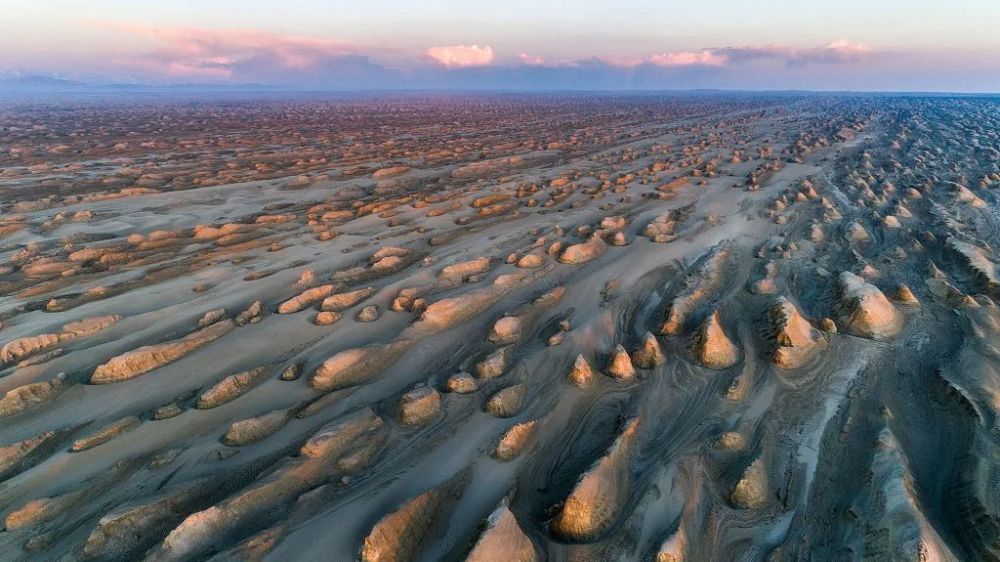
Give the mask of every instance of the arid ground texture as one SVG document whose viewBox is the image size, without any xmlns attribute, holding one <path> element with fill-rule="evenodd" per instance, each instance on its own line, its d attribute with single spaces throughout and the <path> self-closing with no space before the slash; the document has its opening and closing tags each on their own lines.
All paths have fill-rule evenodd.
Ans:
<svg viewBox="0 0 1000 562">
<path fill-rule="evenodd" d="M 427 561 L 983 561 L 1000 559 L 1000 198 L 1000 98 L 981 97 L 757 94 L 508 95 L 482 94 L 231 99 L 7 101 L 0 110 L 0 560 Z"/>
</svg>

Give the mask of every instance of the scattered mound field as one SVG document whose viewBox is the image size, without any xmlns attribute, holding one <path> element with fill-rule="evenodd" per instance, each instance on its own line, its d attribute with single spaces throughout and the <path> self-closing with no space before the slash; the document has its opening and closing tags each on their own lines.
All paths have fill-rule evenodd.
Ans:
<svg viewBox="0 0 1000 562">
<path fill-rule="evenodd" d="M 38 104 L 0 107 L 0 519 L 0 561 L 71 560 L 605 561 L 1000 560 L 1000 194 L 1000 102 L 986 98 L 731 96 L 483 96 L 206 103 Z"/>
</svg>

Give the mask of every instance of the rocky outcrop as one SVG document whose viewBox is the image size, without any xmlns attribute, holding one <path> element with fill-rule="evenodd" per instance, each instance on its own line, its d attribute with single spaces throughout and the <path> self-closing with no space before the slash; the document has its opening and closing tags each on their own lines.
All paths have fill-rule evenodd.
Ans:
<svg viewBox="0 0 1000 562">
<path fill-rule="evenodd" d="M 709 252 L 700 262 L 684 279 L 681 291 L 671 303 L 661 330 L 662 335 L 676 335 L 686 328 L 690 320 L 704 303 L 717 293 L 723 282 L 723 274 L 732 253 L 729 243 L 722 243 L 712 248 Z"/>
<path fill-rule="evenodd" d="M 172 491 L 140 504 L 118 507 L 101 518 L 85 542 L 83 548 L 83 553 L 87 558 L 104 559 L 129 559 L 139 557 L 175 526 L 184 519 L 185 515 L 194 509 L 198 509 L 216 488 L 209 481 L 201 481 L 177 491 Z"/>
<path fill-rule="evenodd" d="M 578 355 L 575 360 L 573 365 L 567 377 L 571 383 L 579 387 L 586 387 L 592 385 L 594 378 L 594 372 L 590 365 L 582 355 Z"/>
<path fill-rule="evenodd" d="M 49 452 L 61 434 L 55 431 L 48 431 L 37 435 L 5 446 L 0 446 L 0 482 L 4 481 L 39 462 L 44 455 Z"/>
<path fill-rule="evenodd" d="M 772 352 L 772 359 L 775 364 L 784 368 L 793 368 L 801 366 L 810 358 L 813 352 L 825 342 L 820 332 L 814 328 L 806 319 L 802 317 L 795 305 L 783 297 L 778 297 L 771 305 L 768 310 L 768 322 L 769 332 L 775 346 Z"/>
<path fill-rule="evenodd" d="M 635 375 L 635 369 L 631 359 L 624 347 L 619 343 L 612 353 L 606 370 L 609 376 L 621 380 L 633 379 Z"/>
<path fill-rule="evenodd" d="M 607 249 L 607 245 L 601 237 L 595 234 L 586 242 L 571 245 L 566 248 L 559 257 L 560 262 L 566 264 L 582 264 L 593 260 L 599 257 L 605 253 Z"/>
<path fill-rule="evenodd" d="M 448 483 L 428 491 L 406 502 L 394 512 L 388 514 L 378 521 L 365 539 L 361 551 L 360 558 L 361 562 L 403 562 L 417 559 L 421 548 L 432 535 L 432 531 L 441 517 L 440 510 L 448 498 L 451 487 Z"/>
<path fill-rule="evenodd" d="M 330 296 L 336 287 L 332 284 L 327 284 L 305 290 L 298 295 L 282 303 L 278 308 L 277 312 L 280 314 L 288 314 L 298 312 Z"/>
<path fill-rule="evenodd" d="M 508 367 L 513 356 L 513 349 L 510 345 L 496 349 L 475 365 L 474 372 L 479 379 L 487 380 L 495 378 L 503 374 Z"/>
<path fill-rule="evenodd" d="M 41 334 L 13 340 L 0 348 L 0 362 L 7 364 L 18 362 L 32 355 L 78 338 L 89 336 L 107 328 L 119 321 L 122 317 L 118 315 L 105 316 L 89 318 L 64 325 L 60 331 L 56 333 Z"/>
<path fill-rule="evenodd" d="M 335 294 L 325 298 L 321 304 L 321 311 L 328 311 L 341 312 L 356 305 L 374 294 L 374 288 L 370 287 L 364 288 L 344 293 Z"/>
<path fill-rule="evenodd" d="M 511 343 L 519 339 L 522 325 L 520 318 L 516 316 L 505 316 L 495 322 L 488 337 L 489 341 L 500 344 L 504 344 Z"/>
<path fill-rule="evenodd" d="M 365 382 L 395 362 L 409 346 L 408 342 L 400 341 L 389 344 L 376 345 L 346 350 L 336 354 L 324 361 L 314 374 L 311 380 L 311 386 L 317 390 L 328 391 L 351 387 Z"/>
<path fill-rule="evenodd" d="M 253 303 L 245 310 L 238 315 L 235 321 L 235 326 L 243 326 L 247 324 L 259 322 L 263 311 L 263 306 L 262 301 L 258 300 Z"/>
<path fill-rule="evenodd" d="M 89 436 L 75 441 L 71 447 L 71 451 L 78 452 L 96 447 L 137 428 L 142 424 L 142 419 L 137 416 L 127 416 L 109 424 L 103 427 L 93 434 Z"/>
<path fill-rule="evenodd" d="M 210 409 L 231 401 L 246 393 L 263 379 L 269 370 L 267 366 L 262 366 L 232 375 L 226 377 L 200 395 L 195 406 L 200 409 Z"/>
<path fill-rule="evenodd" d="M 321 428 L 302 446 L 298 456 L 267 476 L 220 503 L 189 515 L 166 536 L 160 545 L 146 557 L 152 562 L 178 561 L 198 558 L 215 544 L 238 529 L 247 530 L 256 522 L 287 509 L 293 500 L 310 489 L 363 468 L 381 448 L 384 438 L 384 422 L 369 409 L 363 409 Z"/>
<path fill-rule="evenodd" d="M 836 308 L 840 322 L 851 334 L 861 337 L 878 340 L 887 340 L 899 333 L 902 328 L 904 319 L 879 289 L 850 272 L 843 272 L 838 279 Z"/>
<path fill-rule="evenodd" d="M 510 510 L 506 498 L 498 508 L 488 516 L 486 525 L 465 562 L 537 562 L 539 558 L 532 541 L 521 528 L 515 516 Z"/>
<path fill-rule="evenodd" d="M 425 425 L 431 422 L 439 415 L 441 407 L 441 397 L 437 391 L 429 387 L 421 387 L 408 392 L 401 397 L 398 406 L 398 415 L 401 425 L 405 427 L 416 427 Z"/>
<path fill-rule="evenodd" d="M 734 365 L 741 359 L 739 350 L 726 334 L 722 327 L 720 313 L 716 310 L 705 319 L 692 339 L 691 346 L 692 355 L 702 365 L 712 369 L 724 369 Z"/>
<path fill-rule="evenodd" d="M 289 412 L 285 410 L 275 410 L 271 412 L 234 422 L 222 437 L 222 442 L 228 446 L 243 446 L 258 442 L 281 430 L 290 418 Z"/>
<path fill-rule="evenodd" d="M 639 420 L 634 419 L 629 422 L 605 455 L 582 475 L 551 524 L 552 531 L 562 539 L 574 542 L 591 542 L 600 538 L 619 518 L 628 500 L 631 483 L 630 457 L 637 436 Z"/>
<path fill-rule="evenodd" d="M 508 461 L 518 456 L 529 446 L 533 439 L 537 429 L 538 422 L 535 420 L 513 425 L 502 437 L 492 453 L 493 457 L 501 461 Z"/>
<path fill-rule="evenodd" d="M 514 384 L 499 391 L 490 397 L 486 404 L 486 411 L 492 415 L 499 418 L 507 418 L 516 415 L 522 406 L 527 390 L 525 384 Z"/>
<path fill-rule="evenodd" d="M 767 471 L 762 458 L 759 458 L 748 466 L 741 479 L 737 484 L 730 497 L 731 504 L 742 509 L 755 509 L 765 506 L 770 499 L 770 490 Z"/>
<path fill-rule="evenodd" d="M 65 375 L 61 374 L 52 379 L 35 383 L 26 384 L 8 391 L 0 400 L 0 418 L 16 414 L 34 406 L 51 400 L 66 388 Z"/>
<path fill-rule="evenodd" d="M 123 381 L 149 372 L 177 360 L 191 352 L 220 338 L 231 331 L 235 324 L 230 320 L 223 320 L 179 339 L 164 343 L 141 347 L 113 358 L 95 369 L 89 381 L 93 384 L 103 384 Z"/>
<path fill-rule="evenodd" d="M 662 350 L 658 341 L 652 333 L 646 332 L 640 345 L 632 354 L 632 362 L 638 367 L 644 369 L 652 369 L 662 364 L 666 361 L 666 357 Z"/>
</svg>

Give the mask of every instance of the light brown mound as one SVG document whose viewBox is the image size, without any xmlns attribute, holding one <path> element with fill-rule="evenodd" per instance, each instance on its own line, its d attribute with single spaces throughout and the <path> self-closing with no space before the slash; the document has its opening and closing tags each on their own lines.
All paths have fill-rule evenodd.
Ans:
<svg viewBox="0 0 1000 562">
<path fill-rule="evenodd" d="M 820 333 L 809 324 L 801 315 L 796 307 L 784 297 L 778 297 L 772 304 L 768 311 L 768 324 L 776 346 L 773 352 L 773 362 L 780 367 L 793 368 L 800 366 L 809 358 L 818 345 L 823 341 Z"/>
<path fill-rule="evenodd" d="M 354 306 L 374 294 L 374 288 L 370 287 L 364 288 L 344 293 L 335 294 L 325 298 L 321 304 L 321 311 L 331 311 L 340 312 Z"/>
<path fill-rule="evenodd" d="M 531 442 L 533 440 L 537 427 L 537 421 L 533 420 L 515 425 L 508 430 L 500 440 L 493 452 L 493 457 L 502 461 L 508 461 L 520 455 Z"/>
<path fill-rule="evenodd" d="M 654 335 L 650 332 L 646 332 L 641 345 L 632 355 L 632 360 L 635 365 L 643 369 L 651 369 L 666 362 L 666 357 L 662 351 L 659 343 Z"/>
<path fill-rule="evenodd" d="M 91 384 L 102 384 L 123 381 L 146 373 L 174 361 L 203 346 L 223 336 L 234 328 L 233 320 L 223 320 L 179 339 L 164 343 L 141 347 L 117 356 L 96 368 L 90 380 Z"/>
<path fill-rule="evenodd" d="M 734 506 L 744 509 L 753 509 L 765 506 L 769 499 L 769 492 L 768 476 L 762 458 L 758 458 L 745 471 L 743 477 L 738 483 L 733 492 L 730 499 Z"/>
<path fill-rule="evenodd" d="M 250 444 L 260 441 L 273 434 L 283 427 L 290 417 L 285 410 L 276 410 L 261 415 L 234 422 L 222 437 L 222 442 L 229 446 L 241 446 Z"/>
<path fill-rule="evenodd" d="M 895 292 L 894 299 L 901 304 L 908 306 L 919 306 L 920 304 L 919 300 L 909 287 L 903 284 L 900 284 Z"/>
<path fill-rule="evenodd" d="M 628 424 L 604 457 L 600 459 L 586 472 L 582 475 L 552 523 L 552 531 L 561 538 L 576 542 L 589 542 L 599 539 L 617 520 L 628 499 L 631 478 L 629 462 L 631 452 L 637 433 L 638 419 L 633 419 Z"/>
<path fill-rule="evenodd" d="M 453 297 L 442 299 L 432 303 L 424 310 L 419 319 L 412 327 L 433 332 L 441 331 L 456 326 L 473 318 L 487 309 L 503 295 L 505 291 L 491 287 L 484 289 L 470 292 Z"/>
<path fill-rule="evenodd" d="M 14 415 L 36 404 L 52 399 L 64 389 L 64 375 L 60 375 L 50 380 L 27 384 L 8 391 L 0 400 L 0 417 Z"/>
<path fill-rule="evenodd" d="M 36 527 L 40 525 L 57 519 L 61 516 L 65 516 L 83 500 L 86 499 L 87 488 L 52 497 L 48 497 L 32 500 L 9 513 L 5 520 L 5 531 L 15 531 L 19 529 Z"/>
<path fill-rule="evenodd" d="M 336 354 L 329 358 L 323 363 L 312 377 L 311 384 L 314 389 L 324 391 L 336 390 L 360 384 L 368 380 L 395 362 L 409 346 L 408 342 L 399 341 L 390 344 L 376 345 L 346 350 Z"/>
<path fill-rule="evenodd" d="M 378 305 L 371 304 L 364 307 L 358 312 L 355 318 L 359 322 L 373 322 L 378 320 L 380 316 L 380 313 Z"/>
<path fill-rule="evenodd" d="M 588 262 L 602 255 L 607 250 L 607 246 L 603 239 L 595 234 L 586 242 L 575 244 L 567 247 L 559 257 L 560 262 L 566 264 L 580 264 Z"/>
<path fill-rule="evenodd" d="M 354 472 L 367 465 L 384 443 L 384 422 L 369 409 L 364 409 L 323 427 L 312 436 L 300 450 L 299 456 L 291 459 L 277 470 L 220 503 L 187 516 L 146 559 L 153 561 L 196 559 L 219 539 L 264 517 L 267 513 L 282 509 L 304 492 L 335 479 Z"/>
<path fill-rule="evenodd" d="M 200 482 L 179 491 L 160 496 L 153 500 L 137 505 L 119 507 L 102 517 L 85 542 L 83 552 L 86 557 L 102 559 L 128 559 L 140 556 L 155 538 L 165 533 L 183 519 L 185 513 L 194 508 L 209 495 L 212 487 L 204 482 Z"/>
<path fill-rule="evenodd" d="M 500 319 L 495 322 L 488 337 L 488 341 L 501 344 L 511 343 L 518 340 L 520 336 L 521 324 L 520 318 L 516 316 L 507 316 Z"/>
<path fill-rule="evenodd" d="M 840 275 L 837 289 L 838 297 L 837 309 L 841 322 L 852 335 L 878 340 L 888 339 L 899 333 L 903 324 L 903 317 L 888 300 L 880 290 L 851 272 L 844 272 Z"/>
<path fill-rule="evenodd" d="M 372 178 L 377 179 L 386 178 L 402 174 L 412 169 L 408 166 L 402 165 L 393 166 L 379 169 L 372 173 Z"/>
<path fill-rule="evenodd" d="M 448 493 L 447 485 L 426 492 L 408 501 L 396 511 L 385 516 L 376 524 L 364 541 L 360 556 L 361 562 L 401 562 L 417 559 L 420 548 L 428 538 Z"/>
<path fill-rule="evenodd" d="M 545 259 L 543 255 L 535 254 L 526 254 L 517 261 L 517 267 L 524 269 L 534 269 L 540 267 L 545 264 Z"/>
<path fill-rule="evenodd" d="M 722 285 L 725 268 L 732 254 L 731 245 L 726 241 L 713 247 L 699 265 L 685 277 L 683 290 L 671 303 L 664 324 L 661 329 L 661 335 L 678 335 L 686 326 L 690 318 L 703 302 L 717 292 Z"/>
<path fill-rule="evenodd" d="M 495 417 L 504 418 L 511 417 L 517 414 L 523 403 L 527 390 L 525 384 L 514 384 L 495 393 L 487 402 L 486 407 L 486 411 Z"/>
<path fill-rule="evenodd" d="M 263 310 L 263 306 L 262 301 L 258 300 L 253 303 L 245 310 L 238 315 L 235 322 L 236 326 L 243 326 L 249 323 L 255 323 L 259 321 Z"/>
<path fill-rule="evenodd" d="M 456 281 L 466 279 L 471 276 L 486 273 L 490 269 L 491 260 L 487 257 L 474 258 L 475 259 L 457 263 L 444 267 L 441 272 L 440 277 L 442 279 Z"/>
<path fill-rule="evenodd" d="M 441 403 L 440 393 L 429 387 L 421 387 L 408 392 L 401 397 L 398 408 L 398 415 L 401 424 L 406 427 L 415 427 L 425 425 L 437 417 L 440 411 Z"/>
<path fill-rule="evenodd" d="M 329 284 L 305 290 L 295 297 L 286 301 L 280 305 L 277 312 L 280 314 L 288 314 L 298 312 L 318 301 L 326 298 L 332 294 L 335 288 L 333 284 Z"/>
<path fill-rule="evenodd" d="M 0 350 L 0 362 L 8 364 L 17 362 L 41 351 L 72 340 L 90 335 L 107 328 L 120 320 L 122 316 L 116 315 L 105 316 L 89 318 L 69 323 L 63 326 L 58 333 L 43 334 L 16 339 L 4 345 Z"/>
<path fill-rule="evenodd" d="M 73 452 L 83 451 L 100 445 L 138 427 L 143 422 L 138 416 L 127 416 L 105 426 L 92 435 L 74 442 L 71 448 Z"/>
<path fill-rule="evenodd" d="M 739 351 L 722 329 L 721 320 L 717 309 L 704 321 L 692 340 L 691 350 L 697 361 L 707 367 L 714 369 L 724 369 L 735 365 L 739 360 Z"/>
<path fill-rule="evenodd" d="M 487 525 L 467 558 L 465 562 L 535 562 L 539 559 L 532 541 L 523 531 L 514 515 L 510 510 L 505 499 L 501 504 L 487 519 Z"/>
<path fill-rule="evenodd" d="M 205 313 L 199 321 L 197 326 L 199 328 L 203 328 L 212 324 L 226 317 L 226 310 L 223 308 L 219 308 Z"/>
<path fill-rule="evenodd" d="M 53 431 L 48 431 L 41 434 L 11 444 L 0 448 L 0 481 L 5 480 L 25 469 L 27 465 L 31 463 L 33 458 L 39 457 L 32 454 L 47 449 L 50 443 L 58 434 Z"/>
<path fill-rule="evenodd" d="M 269 367 L 264 366 L 227 376 L 201 395 L 195 406 L 200 409 L 210 409 L 231 401 L 244 394 L 265 378 Z"/>
<path fill-rule="evenodd" d="M 593 370 L 588 362 L 582 355 L 578 355 L 575 360 L 574 364 L 568 376 L 569 380 L 575 385 L 581 387 L 586 387 L 593 383 L 594 375 Z"/>
<path fill-rule="evenodd" d="M 627 352 L 621 344 L 618 344 L 612 354 L 607 369 L 607 373 L 614 378 L 622 380 L 627 379 L 632 379 L 635 375 L 635 370 L 632 361 Z"/>
<path fill-rule="evenodd" d="M 467 394 L 475 391 L 478 387 L 475 379 L 469 373 L 459 373 L 450 377 L 446 384 L 447 391 L 460 394 Z"/>
<path fill-rule="evenodd" d="M 513 355 L 513 350 L 511 346 L 505 346 L 494 351 L 481 361 L 474 366 L 475 373 L 478 378 L 486 380 L 498 377 L 506 370 Z"/>
<path fill-rule="evenodd" d="M 331 325 L 340 320 L 342 316 L 340 313 L 331 311 L 323 311 L 318 313 L 315 318 L 314 323 L 321 326 Z"/>
</svg>

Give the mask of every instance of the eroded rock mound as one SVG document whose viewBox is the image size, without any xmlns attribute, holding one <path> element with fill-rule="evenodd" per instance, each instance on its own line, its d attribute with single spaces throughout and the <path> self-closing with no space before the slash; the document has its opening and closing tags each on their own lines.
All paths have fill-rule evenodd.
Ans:
<svg viewBox="0 0 1000 562">
<path fill-rule="evenodd" d="M 90 380 L 91 384 L 103 384 L 123 381 L 146 373 L 177 360 L 191 352 L 220 338 L 231 331 L 235 324 L 230 320 L 224 320 L 192 333 L 182 338 L 165 343 L 141 347 L 113 358 L 95 369 Z"/>
<path fill-rule="evenodd" d="M 639 419 L 632 419 L 625 427 L 605 456 L 600 459 L 586 472 L 582 475 L 552 523 L 552 531 L 565 540 L 576 542 L 591 542 L 598 539 L 619 518 L 628 498 L 631 482 L 630 456 L 638 431 Z"/>
<path fill-rule="evenodd" d="M 838 280 L 837 295 L 838 296 L 837 309 L 841 323 L 846 327 L 848 332 L 857 336 L 878 340 L 886 340 L 898 334 L 903 325 L 903 317 L 878 288 L 866 282 L 860 277 L 850 272 L 842 272 Z"/>
<path fill-rule="evenodd" d="M 407 342 L 395 342 L 391 344 L 371 346 L 346 350 L 336 354 L 325 361 L 314 374 L 311 380 L 313 388 L 324 391 L 335 390 L 361 384 L 393 364 L 409 345 Z"/>
<path fill-rule="evenodd" d="M 693 338 L 691 344 L 691 351 L 696 360 L 701 364 L 712 369 L 724 369 L 734 365 L 741 359 L 739 350 L 726 334 L 722 327 L 720 313 L 716 310 L 704 321 Z"/>
<path fill-rule="evenodd" d="M 406 502 L 398 509 L 379 520 L 364 541 L 360 556 L 361 562 L 401 562 L 417 559 L 420 549 L 431 537 L 431 532 L 440 516 L 440 509 L 445 503 L 450 493 L 449 484 L 445 484 L 424 493 Z"/>
<path fill-rule="evenodd" d="M 666 357 L 661 348 L 659 343 L 654 335 L 647 331 L 640 346 L 632 355 L 632 362 L 638 367 L 644 369 L 652 369 L 662 364 L 666 361 Z"/>
<path fill-rule="evenodd" d="M 607 249 L 607 245 L 601 237 L 595 234 L 588 241 L 568 246 L 559 257 L 559 261 L 565 264 L 580 264 L 588 262 L 599 257 L 604 254 Z"/>
<path fill-rule="evenodd" d="M 795 368 L 805 363 L 816 349 L 824 343 L 821 333 L 813 327 L 806 319 L 802 317 L 795 305 L 783 297 L 778 297 L 771 305 L 768 310 L 768 323 L 771 336 L 775 344 L 772 358 L 775 364 L 784 368 Z"/>
<path fill-rule="evenodd" d="M 14 340 L 4 345 L 0 350 L 0 362 L 7 364 L 20 361 L 30 356 L 64 343 L 83 337 L 88 336 L 105 329 L 119 321 L 122 317 L 118 315 L 103 316 L 85 319 L 65 324 L 59 332 L 26 337 Z"/>
<path fill-rule="evenodd" d="M 21 412 L 35 405 L 52 399 L 65 389 L 65 376 L 62 374 L 49 380 L 24 385 L 8 391 L 0 400 L 0 417 L 10 416 Z"/>
<path fill-rule="evenodd" d="M 539 559 L 535 550 L 534 544 L 521 528 L 516 518 L 509 508 L 506 498 L 497 509 L 488 516 L 486 526 L 465 562 L 495 562 L 499 561 L 514 562 L 535 562 Z"/>
</svg>

